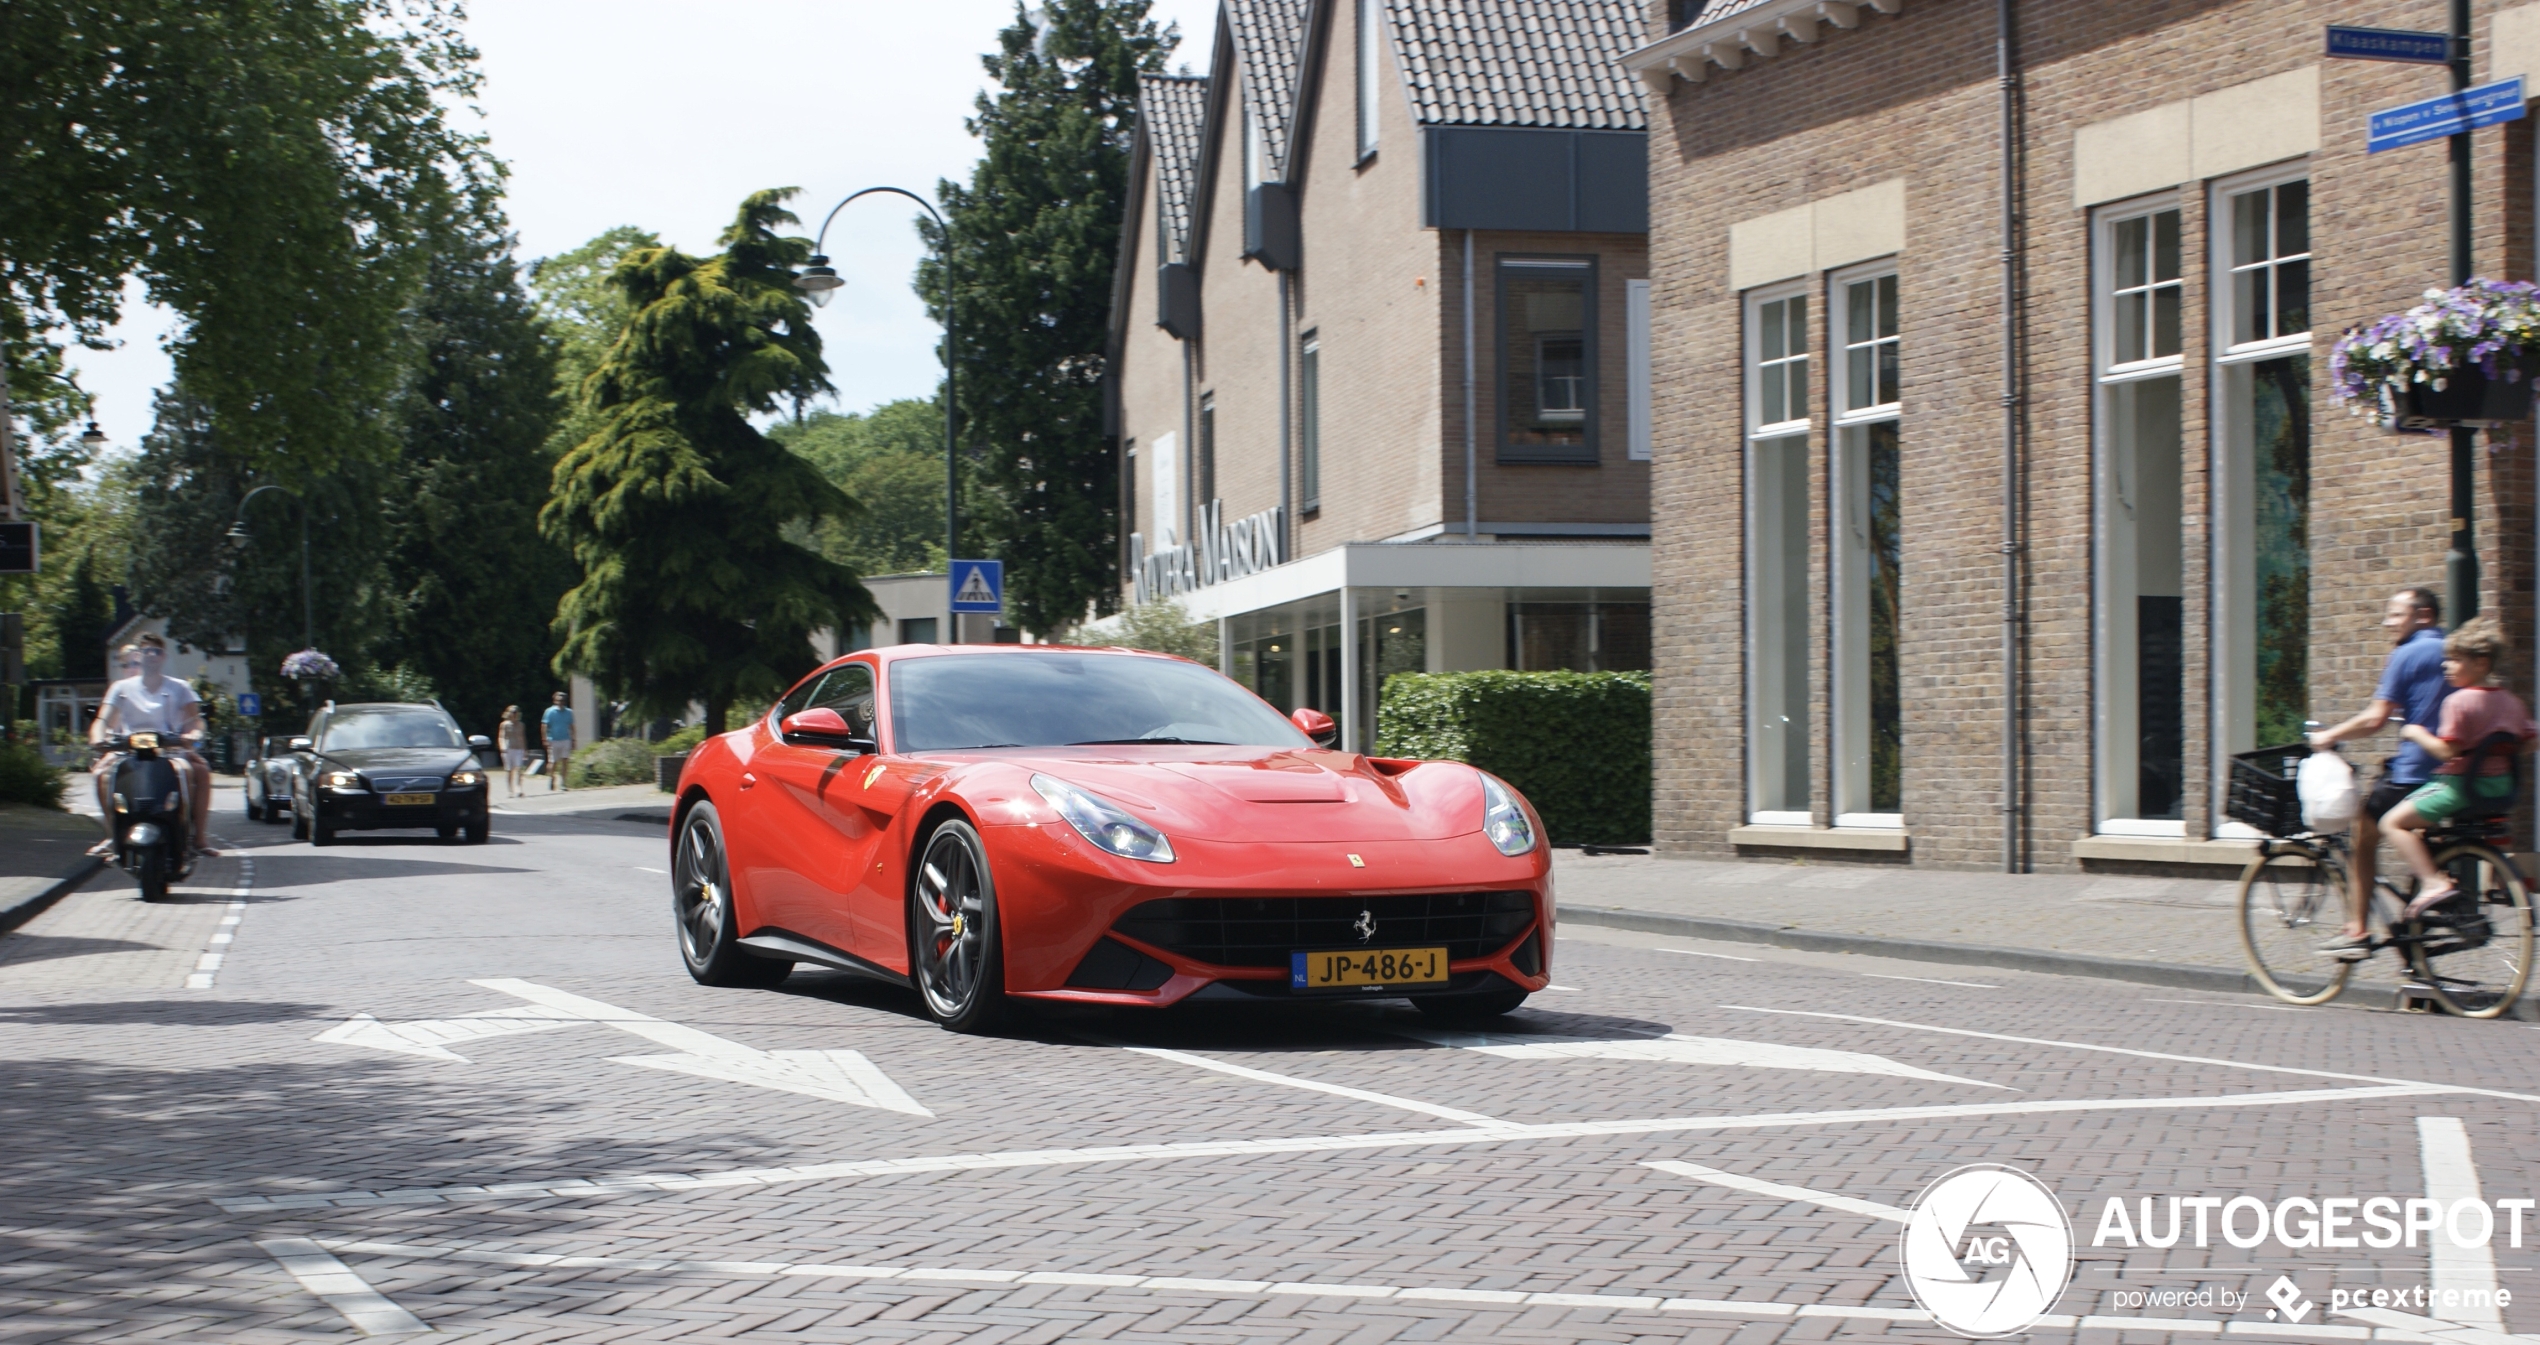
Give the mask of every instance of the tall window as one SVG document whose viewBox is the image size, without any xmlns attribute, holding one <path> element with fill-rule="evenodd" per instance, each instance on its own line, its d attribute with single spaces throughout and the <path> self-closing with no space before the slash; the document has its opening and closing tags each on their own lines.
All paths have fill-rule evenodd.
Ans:
<svg viewBox="0 0 2540 1345">
<path fill-rule="evenodd" d="M 1217 498 L 1217 438 L 1215 432 L 1215 409 L 1213 394 L 1202 399 L 1198 415 L 1198 447 L 1194 465 L 1196 480 L 1193 503 L 1194 511 L 1203 510 Z"/>
<path fill-rule="evenodd" d="M 1319 509 L 1320 481 L 1319 456 L 1319 334 L 1309 332 L 1303 340 L 1299 368 L 1299 483 L 1301 512 L 1312 512 Z"/>
<path fill-rule="evenodd" d="M 1596 457 L 1595 266 L 1587 260 L 1524 259 L 1502 261 L 1499 268 L 1499 390 L 1502 461 L 1594 461 Z"/>
<path fill-rule="evenodd" d="M 1166 549 L 1178 544 L 1181 494 L 1178 463 L 1179 449 L 1176 433 L 1169 432 L 1155 437 L 1149 448 L 1149 475 L 1153 531 L 1149 538 L 1150 549 Z"/>
<path fill-rule="evenodd" d="M 1138 457 L 1134 439 L 1124 441 L 1122 464 L 1121 519 L 1120 531 L 1123 535 L 1143 530 L 1138 514 L 1138 500 L 1137 483 Z M 1127 557 L 1127 565 L 1134 566 L 1137 556 L 1125 553 Z"/>
<path fill-rule="evenodd" d="M 1901 608 L 1901 469 L 1898 280 L 1891 272 L 1839 276 L 1833 288 L 1842 365 L 1836 384 L 1836 447 L 1834 479 L 1834 609 L 1835 818 L 1837 826 L 1902 827 L 1902 727 L 1899 643 Z"/>
<path fill-rule="evenodd" d="M 2094 496 L 2096 660 L 2094 709 L 2096 829 L 2107 834 L 2183 836 L 2185 707 L 2184 680 L 2181 357 L 2181 212 L 2170 199 L 2113 208 L 2101 217 L 2095 237 L 2098 417 Z"/>
<path fill-rule="evenodd" d="M 2222 754 L 2299 741 L 2308 712 L 2310 422 L 2311 388 L 2307 180 L 2280 173 L 2218 185 L 2214 193 L 2217 379 L 2221 448 L 2216 484 L 2217 573 L 2215 615 L 2217 736 Z"/>
<path fill-rule="evenodd" d="M 1382 88 L 1384 27 L 1383 0 L 1358 0 L 1356 26 L 1357 86 L 1357 128 L 1358 156 L 1363 159 L 1377 152 L 1380 102 Z"/>
<path fill-rule="evenodd" d="M 1806 293 L 1765 293 L 1750 297 L 1746 307 L 1747 397 L 1748 693 L 1749 819 L 1764 824 L 1805 825 L 1811 822 L 1809 764 L 1809 522 L 1810 516 L 1809 301 Z"/>
</svg>

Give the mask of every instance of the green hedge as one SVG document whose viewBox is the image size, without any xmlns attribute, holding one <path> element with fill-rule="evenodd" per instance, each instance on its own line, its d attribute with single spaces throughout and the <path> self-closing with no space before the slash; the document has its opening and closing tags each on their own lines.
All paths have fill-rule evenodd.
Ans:
<svg viewBox="0 0 2540 1345">
<path fill-rule="evenodd" d="M 1534 804 L 1555 844 L 1646 844 L 1651 838 L 1651 689 L 1647 673 L 1477 672 L 1393 675 L 1384 681 L 1377 715 L 1377 756 L 1464 760 L 1513 784 Z"/>
<path fill-rule="evenodd" d="M 577 788 L 634 784 L 652 784 L 655 780 L 655 754 L 652 744 L 639 738 L 621 737 L 603 740 L 575 751 L 570 758 L 570 785 Z"/>
<path fill-rule="evenodd" d="M 12 803 L 61 810 L 68 779 L 65 772 L 45 761 L 30 736 L 13 742 L 0 742 L 0 803 Z"/>
</svg>

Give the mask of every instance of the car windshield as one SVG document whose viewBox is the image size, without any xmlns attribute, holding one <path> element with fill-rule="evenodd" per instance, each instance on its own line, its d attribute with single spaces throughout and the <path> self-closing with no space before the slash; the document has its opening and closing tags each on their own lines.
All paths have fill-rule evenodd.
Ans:
<svg viewBox="0 0 2540 1345">
<path fill-rule="evenodd" d="M 1032 747 L 1153 741 L 1305 748 L 1312 745 L 1296 727 L 1242 687 L 1208 668 L 1164 658 L 1098 653 L 1007 654 L 923 657 L 894 661 L 889 674 L 896 750 L 908 752 L 986 747 Z"/>
<path fill-rule="evenodd" d="M 380 748 L 434 748 L 463 746 L 464 740 L 453 723 L 438 712 L 418 709 L 348 713 L 339 712 L 328 721 L 320 751 L 335 751 Z"/>
</svg>

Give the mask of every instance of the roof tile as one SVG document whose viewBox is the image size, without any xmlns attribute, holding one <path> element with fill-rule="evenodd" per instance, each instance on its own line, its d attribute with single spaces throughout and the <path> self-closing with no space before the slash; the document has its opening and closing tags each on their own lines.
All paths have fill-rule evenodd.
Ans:
<svg viewBox="0 0 2540 1345">
<path fill-rule="evenodd" d="M 1139 115 L 1148 132 L 1156 173 L 1158 221 L 1164 237 L 1164 260 L 1182 260 L 1186 257 L 1208 85 L 1206 77 L 1149 75 L 1140 78 Z"/>
<path fill-rule="evenodd" d="M 1648 124 L 1641 85 L 1620 66 L 1620 55 L 1639 45 L 1645 10 L 1637 0 L 1384 0 L 1393 43 L 1420 123 L 1645 130 Z M 1761 0 L 1725 0 L 1737 9 Z"/>
</svg>

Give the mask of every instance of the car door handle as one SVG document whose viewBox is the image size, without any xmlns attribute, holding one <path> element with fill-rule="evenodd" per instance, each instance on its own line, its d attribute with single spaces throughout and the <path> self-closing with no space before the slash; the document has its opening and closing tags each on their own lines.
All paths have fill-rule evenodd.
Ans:
<svg viewBox="0 0 2540 1345">
<path fill-rule="evenodd" d="M 753 773 L 744 772 L 739 778 L 739 789 L 746 791 L 753 787 L 757 782 L 757 778 Z"/>
</svg>

